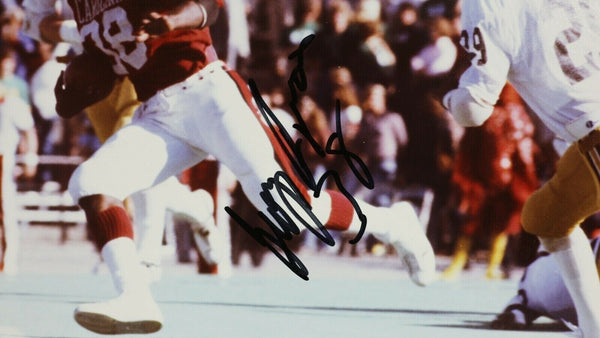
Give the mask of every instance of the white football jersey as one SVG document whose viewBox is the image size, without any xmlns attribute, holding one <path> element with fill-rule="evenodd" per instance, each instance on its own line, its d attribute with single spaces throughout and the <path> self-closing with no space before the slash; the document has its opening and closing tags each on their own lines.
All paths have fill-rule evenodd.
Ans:
<svg viewBox="0 0 600 338">
<path fill-rule="evenodd" d="M 463 0 L 461 21 L 463 26 L 460 42 L 472 58 L 472 64 L 461 77 L 460 87 L 467 88 L 474 98 L 484 100 L 492 104 L 496 102 L 507 79 L 548 127 L 560 137 L 569 142 L 578 140 L 600 125 L 600 1 L 585 0 Z"/>
</svg>

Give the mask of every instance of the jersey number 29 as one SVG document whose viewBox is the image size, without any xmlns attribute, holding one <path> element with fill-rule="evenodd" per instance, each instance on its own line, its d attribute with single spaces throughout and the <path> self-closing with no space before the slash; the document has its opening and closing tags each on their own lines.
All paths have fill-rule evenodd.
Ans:
<svg viewBox="0 0 600 338">
<path fill-rule="evenodd" d="M 472 60 L 478 56 L 477 65 L 483 65 L 487 63 L 487 56 L 485 43 L 481 31 L 479 27 L 475 27 L 471 36 L 465 29 L 461 33 L 460 43 L 467 52 L 469 56 L 470 60 Z"/>
</svg>

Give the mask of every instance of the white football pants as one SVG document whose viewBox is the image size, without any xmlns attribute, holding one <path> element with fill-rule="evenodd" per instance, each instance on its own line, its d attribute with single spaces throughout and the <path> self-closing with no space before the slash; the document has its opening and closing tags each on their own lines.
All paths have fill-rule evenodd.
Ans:
<svg viewBox="0 0 600 338">
<path fill-rule="evenodd" d="M 272 147 L 265 133 L 245 101 L 236 83 L 226 70 L 222 62 L 218 61 L 210 64 L 186 80 L 161 90 L 138 108 L 131 123 L 118 131 L 89 159 L 78 167 L 71 177 L 69 190 L 75 202 L 88 195 L 103 194 L 122 200 L 133 193 L 155 185 L 201 161 L 210 153 L 231 170 L 241 183 L 247 195 L 255 205 L 264 206 L 259 195 L 261 184 L 281 169 L 275 160 Z M 326 210 L 326 215 L 320 215 L 321 219 L 327 219 L 330 210 Z"/>
</svg>

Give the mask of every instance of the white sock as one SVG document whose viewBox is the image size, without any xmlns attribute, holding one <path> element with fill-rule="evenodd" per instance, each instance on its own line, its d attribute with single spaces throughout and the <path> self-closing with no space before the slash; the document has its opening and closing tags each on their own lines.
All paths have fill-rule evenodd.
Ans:
<svg viewBox="0 0 600 338">
<path fill-rule="evenodd" d="M 560 238 L 540 238 L 541 243 L 552 255 L 556 261 L 566 286 L 572 298 L 575 305 L 578 318 L 579 328 L 582 330 L 584 338 L 591 338 L 600 337 L 600 293 L 600 282 L 594 256 L 590 246 L 589 241 L 579 226 L 569 236 Z"/>
<path fill-rule="evenodd" d="M 404 201 L 393 204 L 390 208 L 382 207 L 376 207 L 363 202 L 359 204 L 367 218 L 366 233 L 371 233 L 384 242 L 388 242 L 402 238 L 402 242 L 409 242 L 414 239 L 422 237 L 420 233 L 415 233 L 418 229 L 422 229 L 422 226 L 414 208 L 411 203 Z M 353 224 L 351 227 L 355 226 L 356 220 L 353 220 Z"/>
<path fill-rule="evenodd" d="M 367 221 L 365 230 L 365 234 L 371 233 L 377 235 L 387 234 L 390 229 L 390 220 L 392 216 L 390 208 L 373 206 L 361 200 L 356 200 L 363 214 L 367 217 Z M 325 223 L 329 218 L 331 211 L 332 213 L 331 202 L 331 197 L 326 193 L 322 193 L 318 199 L 313 198 L 312 201 L 313 212 L 318 219 Z M 352 233 L 358 233 L 361 228 L 361 222 L 355 210 L 353 210 L 352 220 L 349 226 L 345 231 Z M 398 221 L 406 216 L 412 220 L 411 215 L 404 215 L 404 210 L 402 215 L 398 215 Z M 408 213 L 415 211 L 411 209 L 406 209 Z M 409 203 L 405 202 L 400 202 L 403 203 Z"/>
<path fill-rule="evenodd" d="M 396 231 L 402 231 L 406 232 L 407 229 L 415 229 L 422 227 L 418 217 L 414 209 L 410 203 L 404 201 L 396 203 L 391 208 L 383 207 L 377 207 L 360 200 L 356 200 L 362 212 L 367 218 L 367 222 L 364 234 L 372 234 L 386 242 L 390 242 L 390 237 L 397 238 L 399 234 L 395 234 Z M 328 218 L 331 211 L 331 198 L 327 193 L 323 193 L 318 199 L 313 199 L 312 204 L 314 213 L 321 221 L 325 222 Z M 349 227 L 345 231 L 352 233 L 358 233 L 361 228 L 361 222 L 355 210 Z M 407 232 L 406 236 L 409 236 Z"/>
<path fill-rule="evenodd" d="M 148 281 L 143 273 L 133 240 L 127 237 L 119 237 L 106 243 L 101 250 L 101 254 L 111 274 L 115 287 L 119 293 L 130 292 L 149 292 Z"/>
</svg>

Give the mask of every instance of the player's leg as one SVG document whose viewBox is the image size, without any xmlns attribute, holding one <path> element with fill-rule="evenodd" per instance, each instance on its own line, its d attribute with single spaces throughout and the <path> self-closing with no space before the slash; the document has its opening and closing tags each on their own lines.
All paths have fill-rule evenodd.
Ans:
<svg viewBox="0 0 600 338">
<path fill-rule="evenodd" d="M 544 303 L 555 300 L 554 295 L 554 291 L 556 287 L 556 276 L 560 280 L 561 278 L 556 266 L 552 259 L 547 252 L 540 252 L 538 256 L 526 269 L 519 283 L 517 293 L 508 303 L 504 309 L 490 324 L 491 328 L 502 330 L 517 330 L 524 329 L 531 325 L 533 321 L 545 312 Z"/>
<path fill-rule="evenodd" d="M 441 277 L 444 280 L 449 281 L 453 281 L 457 279 L 460 275 L 467 264 L 469 259 L 469 254 L 472 247 L 473 239 L 473 235 L 461 234 L 456 241 L 454 251 L 450 265 L 445 269 Z"/>
<path fill-rule="evenodd" d="M 126 210 L 131 214 L 135 214 L 134 221 L 136 243 L 139 253 L 141 262 L 150 278 L 156 280 L 160 279 L 160 249 L 164 227 L 165 209 L 159 205 L 161 197 L 152 192 L 152 188 L 146 191 L 135 193 L 125 203 Z M 103 100 L 87 108 L 86 112 L 97 137 L 103 143 L 118 130 L 131 122 L 135 111 L 140 104 L 137 99 L 137 95 L 131 81 L 127 78 L 118 81 L 110 94 Z"/>
<path fill-rule="evenodd" d="M 585 235 L 579 226 L 581 221 L 598 210 L 600 198 L 598 174 L 586 158 L 589 150 L 594 151 L 596 143 L 589 139 L 583 141 L 570 147 L 558 162 L 556 174 L 543 187 L 532 195 L 525 205 L 522 212 L 522 223 L 525 230 L 538 236 L 544 248 L 552 254 L 556 261 L 576 308 L 581 330 L 586 338 L 600 336 L 600 303 L 596 300 L 600 299 L 600 283 L 593 254 Z"/>
<path fill-rule="evenodd" d="M 218 224 L 219 216 L 224 211 L 218 207 L 218 203 L 220 197 L 218 193 L 219 187 L 219 177 L 223 178 L 222 172 L 219 163 L 213 158 L 209 158 L 182 173 L 181 181 L 193 191 L 202 190 L 207 192 L 213 203 L 213 219 L 220 228 L 220 232 L 224 239 L 220 242 L 224 244 L 221 250 L 224 254 L 221 258 L 219 264 L 210 264 L 203 256 L 200 248 L 197 244 L 192 247 L 199 256 L 196 262 L 198 273 L 205 274 L 212 274 L 227 277 L 232 274 L 231 257 L 231 243 L 229 233 L 228 224 Z M 185 241 L 186 239 L 180 236 L 179 239 Z M 175 223 L 181 225 L 185 225 L 185 223 Z M 181 230 L 185 230 L 185 228 L 180 227 Z M 186 247 L 184 242 L 182 248 Z"/>
<path fill-rule="evenodd" d="M 213 265 L 224 256 L 223 236 L 221 236 L 219 231 L 214 231 L 214 219 L 206 220 L 203 208 L 196 205 L 192 208 L 185 207 L 193 202 L 204 202 L 200 192 L 196 193 L 179 189 L 183 186 L 174 178 L 168 180 L 156 187 L 132 195 L 135 217 L 134 222 L 137 243 L 143 265 L 147 267 L 150 276 L 160 277 L 155 266 L 159 263 L 157 255 L 159 251 L 164 225 L 165 206 L 169 206 L 176 214 L 187 218 L 192 225 L 195 239 L 201 253 L 208 263 Z M 133 113 L 139 104 L 135 90 L 129 79 L 125 78 L 115 86 L 114 90 L 107 98 L 88 109 L 88 115 L 97 134 L 102 142 L 116 131 L 131 122 Z M 187 204 L 169 202 L 174 200 L 187 201 Z M 182 212 L 176 212 L 181 208 L 188 208 Z"/>
<path fill-rule="evenodd" d="M 526 269 L 519 283 L 518 292 L 509 302 L 503 311 L 491 324 L 491 328 L 511 330 L 527 328 L 538 316 L 547 316 L 556 320 L 577 324 L 577 314 L 572 300 L 566 287 L 556 262 L 548 252 L 541 251 L 533 262 Z M 600 257 L 600 238 L 589 241 L 597 262 Z"/>
<path fill-rule="evenodd" d="M 224 251 L 226 247 L 224 241 L 225 239 L 217 229 L 213 215 L 214 211 L 214 202 L 210 194 L 204 190 L 200 189 L 192 192 L 189 187 L 183 184 L 176 177 L 171 177 L 157 186 L 150 189 L 153 197 L 159 201 L 157 207 L 170 210 L 175 218 L 184 220 L 190 223 L 193 231 L 195 241 L 198 246 L 203 257 L 210 264 L 218 264 L 226 255 Z"/>
<path fill-rule="evenodd" d="M 5 245 L 2 260 L 3 258 L 3 272 L 7 274 L 16 274 L 18 271 L 18 259 L 20 243 L 18 221 L 15 212 L 17 207 L 14 198 L 16 194 L 16 188 L 13 181 L 8 184 L 8 189 L 5 188 L 5 195 L 10 197 L 3 202 L 3 227 L 4 231 L 3 236 L 3 240 Z"/>
<path fill-rule="evenodd" d="M 6 247 L 6 241 L 4 221 L 4 206 L 6 202 L 7 198 L 6 194 L 4 190 L 5 185 L 4 181 L 6 180 L 5 176 L 8 176 L 6 172 L 6 167 L 4 164 L 4 156 L 0 153 L 0 272 L 4 272 L 4 262 Z"/>
<path fill-rule="evenodd" d="M 106 302 L 80 305 L 75 312 L 75 318 L 81 325 L 93 331 L 103 333 L 145 333 L 157 331 L 162 326 L 162 316 L 150 293 L 148 283 L 142 270 L 133 240 L 133 229 L 121 201 L 131 193 L 145 189 L 158 183 L 201 160 L 206 154 L 191 149 L 183 142 L 163 132 L 160 128 L 141 122 L 129 125 L 120 130 L 114 135 L 88 160 L 78 167 L 72 176 L 69 186 L 69 190 L 74 200 L 79 201 L 86 214 L 89 223 L 94 232 L 95 241 L 111 273 L 115 286 L 120 294 L 117 298 Z"/>
<path fill-rule="evenodd" d="M 0 254 L 0 264 L 2 267 L 0 271 L 9 274 L 13 274 L 17 273 L 18 267 L 19 237 L 19 232 L 18 223 L 15 212 L 17 208 L 15 198 L 16 192 L 16 187 L 13 178 L 14 156 L 0 156 L 0 228 L 2 232 L 0 236 L 2 252 Z"/>
<path fill-rule="evenodd" d="M 424 232 L 423 227 L 412 205 L 406 201 L 395 203 L 390 208 L 373 206 L 361 200 L 356 200 L 363 214 L 367 215 L 368 221 L 366 232 L 372 234 L 381 241 L 392 244 L 402 258 L 409 271 L 412 280 L 422 286 L 429 284 L 435 278 L 435 258 L 433 250 Z M 324 224 L 327 229 L 357 233 L 361 230 L 362 222 L 356 213 L 352 204 L 343 194 L 333 190 L 325 190 L 319 198 L 308 198 L 316 216 L 321 220 L 325 220 Z M 282 164 L 285 171 L 292 176 L 295 176 L 280 145 L 274 140 L 272 132 L 264 122 L 255 107 L 250 101 L 251 94 L 236 72 L 229 71 L 229 74 L 236 84 L 248 107 L 245 111 L 252 112 L 257 122 L 256 134 L 261 126 L 264 133 L 270 140 L 270 144 Z M 299 188 L 305 189 L 297 177 L 295 180 Z"/>
<path fill-rule="evenodd" d="M 498 233 L 492 234 L 490 241 L 490 252 L 488 262 L 488 266 L 486 270 L 486 279 L 502 279 L 506 278 L 505 273 L 501 269 L 501 265 L 505 255 L 506 249 L 508 242 L 508 234 L 503 231 Z"/>
<path fill-rule="evenodd" d="M 85 111 L 96 136 L 102 144 L 120 128 L 130 123 L 136 110 L 140 103 L 137 99 L 137 95 L 131 82 L 127 77 L 116 81 L 112 91 L 106 98 L 86 108 Z M 133 214 L 134 203 L 128 198 L 124 202 L 125 208 L 130 216 Z M 145 232 L 136 230 L 136 234 Z"/>
<path fill-rule="evenodd" d="M 202 139 L 198 141 L 200 146 L 222 161 L 239 179 L 245 193 L 255 206 L 261 210 L 265 210 L 265 202 L 261 199 L 262 183 L 282 170 L 275 160 L 273 146 L 284 166 L 283 170 L 293 177 L 291 167 L 285 163 L 285 156 L 281 156 L 277 143 L 270 141 L 266 133 L 268 129 L 261 125 L 261 119 L 253 112 L 248 89 L 235 72 L 225 72 L 218 68 L 211 76 L 211 86 L 200 86 L 194 90 L 199 90 L 214 98 L 213 107 L 207 107 L 213 115 L 210 126 L 205 126 Z M 393 244 L 409 268 L 412 280 L 421 285 L 427 284 L 433 280 L 435 273 L 435 260 L 432 248 L 424 233 L 419 220 L 412 206 L 407 202 L 400 202 L 389 208 L 378 208 L 358 200 L 361 211 L 368 217 L 367 231 L 384 241 Z M 300 189 L 310 203 L 314 213 L 324 224 L 327 229 L 340 231 L 359 232 L 361 225 L 361 221 L 354 212 L 354 208 L 348 198 L 337 191 L 323 191 L 319 198 L 312 197 L 297 178 L 295 184 Z M 281 205 L 285 205 L 277 193 L 272 193 L 273 197 Z M 295 210 L 301 214 L 302 210 Z"/>
<path fill-rule="evenodd" d="M 158 281 L 161 277 L 161 249 L 164 232 L 164 227 L 166 216 L 164 199 L 160 191 L 159 187 L 162 183 L 157 186 L 132 194 L 129 198 L 132 204 L 134 231 L 134 236 L 140 262 L 145 269 L 151 281 Z"/>
<path fill-rule="evenodd" d="M 194 238 L 202 256 L 210 265 L 217 265 L 226 255 L 224 251 L 226 248 L 225 239 L 221 232 L 217 230 L 213 215 L 213 199 L 205 190 L 197 190 L 192 192 L 188 186 L 184 185 L 175 177 L 171 177 L 158 185 L 131 195 L 129 199 L 133 202 L 134 210 L 134 232 L 136 245 L 141 263 L 152 281 L 158 281 L 161 276 L 161 249 L 164 232 L 165 219 L 167 210 L 172 211 L 174 219 L 186 221 L 191 225 Z"/>
</svg>

